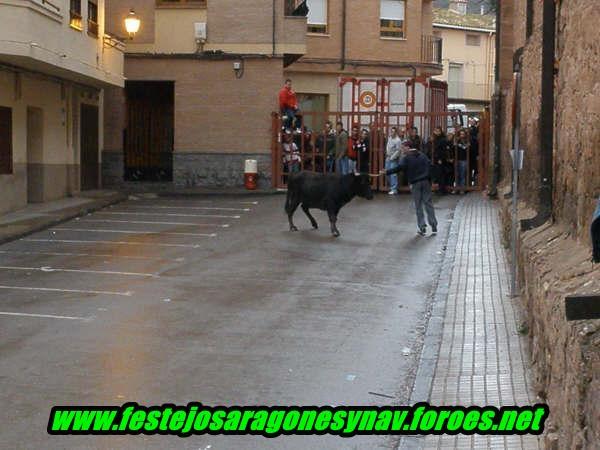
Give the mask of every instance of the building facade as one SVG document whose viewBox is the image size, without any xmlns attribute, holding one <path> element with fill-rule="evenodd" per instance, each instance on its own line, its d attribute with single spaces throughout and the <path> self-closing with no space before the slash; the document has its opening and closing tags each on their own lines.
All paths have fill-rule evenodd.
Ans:
<svg viewBox="0 0 600 450">
<path fill-rule="evenodd" d="M 283 1 L 252 0 L 241 2 L 232 0 L 210 1 L 172 1 L 138 0 L 126 2 L 108 0 L 107 5 L 108 22 L 117 26 L 133 7 L 141 20 L 140 30 L 133 39 L 128 41 L 125 57 L 126 89 L 112 89 L 107 97 L 105 141 L 103 151 L 103 178 L 107 185 L 119 186 L 159 188 L 163 186 L 191 187 L 196 186 L 234 186 L 243 183 L 244 159 L 258 159 L 260 186 L 270 186 L 271 111 L 276 108 L 278 91 L 284 83 L 284 66 L 306 51 L 306 16 L 285 16 Z"/>
<path fill-rule="evenodd" d="M 0 0 L 0 190 L 3 194 L 0 200 L 0 213 L 23 208 L 29 203 L 42 202 L 76 194 L 83 190 L 100 188 L 100 149 L 103 144 L 103 91 L 107 86 L 123 86 L 123 44 L 106 33 L 104 23 L 104 0 L 58 0 L 46 1 L 24 0 Z"/>
<path fill-rule="evenodd" d="M 448 9 L 434 8 L 433 17 L 433 34 L 443 40 L 443 74 L 437 78 L 448 82 L 448 100 L 450 104 L 464 105 L 467 111 L 479 111 L 490 103 L 494 87 L 495 43 L 495 14 L 467 14 L 466 3 L 453 1 Z"/>
<path fill-rule="evenodd" d="M 423 80 L 441 73 L 440 40 L 432 36 L 432 0 L 307 0 L 309 11 L 307 21 L 306 54 L 284 70 L 287 76 L 293 79 L 295 89 L 300 95 L 301 106 L 306 110 L 319 111 L 345 111 L 342 84 L 345 80 L 406 80 L 416 78 Z"/>
<path fill-rule="evenodd" d="M 271 186 L 272 112 L 278 110 L 277 95 L 286 77 L 292 78 L 303 110 L 337 111 L 341 106 L 340 83 L 341 78 L 418 78 L 423 82 L 432 75 L 441 74 L 441 66 L 434 56 L 437 40 L 432 37 L 432 12 L 430 0 L 370 0 L 350 1 L 338 0 L 308 1 L 308 18 L 303 2 L 291 0 L 211 1 L 177 1 L 137 0 L 127 3 L 109 0 L 106 5 L 109 24 L 119 24 L 132 6 L 141 20 L 140 32 L 128 42 L 125 57 L 126 89 L 112 89 L 107 96 L 105 141 L 103 151 L 103 179 L 107 185 L 145 188 L 242 185 L 244 159 L 258 159 L 260 187 Z"/>
</svg>

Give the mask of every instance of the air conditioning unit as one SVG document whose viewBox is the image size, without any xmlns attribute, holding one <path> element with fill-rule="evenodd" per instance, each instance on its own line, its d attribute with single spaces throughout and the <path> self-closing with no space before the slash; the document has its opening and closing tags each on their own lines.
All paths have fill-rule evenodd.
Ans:
<svg viewBox="0 0 600 450">
<path fill-rule="evenodd" d="M 195 36 L 196 42 L 201 43 L 202 43 L 206 42 L 207 38 L 207 30 L 206 26 L 207 26 L 206 22 L 195 22 L 194 25 Z"/>
</svg>

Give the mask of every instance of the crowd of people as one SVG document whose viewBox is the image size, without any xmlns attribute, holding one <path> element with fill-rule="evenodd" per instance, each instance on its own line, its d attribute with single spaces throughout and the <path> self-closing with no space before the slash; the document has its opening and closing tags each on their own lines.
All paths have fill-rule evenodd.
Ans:
<svg viewBox="0 0 600 450">
<path fill-rule="evenodd" d="M 345 174 L 357 172 L 369 173 L 371 169 L 371 153 L 375 141 L 384 149 L 385 169 L 393 172 L 406 152 L 402 149 L 411 148 L 426 154 L 431 163 L 431 179 L 440 194 L 453 193 L 463 194 L 469 185 L 476 185 L 478 173 L 479 137 L 479 120 L 472 116 L 465 128 L 455 122 L 447 135 L 441 127 L 435 127 L 430 137 L 424 140 L 419 134 L 419 129 L 414 126 L 401 127 L 391 126 L 389 136 L 383 136 L 381 128 L 363 128 L 358 124 L 354 124 L 349 132 L 345 129 L 342 121 L 337 122 L 334 127 L 332 121 L 326 121 L 322 130 L 315 134 L 303 124 L 303 119 L 291 81 L 288 79 L 279 94 L 279 103 L 282 121 L 283 175 L 301 170 Z M 388 176 L 389 194 L 393 195 L 399 192 L 400 187 L 408 184 L 405 175 L 394 173 Z"/>
</svg>

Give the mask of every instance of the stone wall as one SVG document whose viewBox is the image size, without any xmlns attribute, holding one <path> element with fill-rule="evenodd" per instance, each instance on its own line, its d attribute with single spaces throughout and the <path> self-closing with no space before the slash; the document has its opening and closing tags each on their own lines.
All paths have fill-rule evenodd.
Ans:
<svg viewBox="0 0 600 450">
<path fill-rule="evenodd" d="M 141 190 L 155 190 L 159 191 L 172 188 L 208 187 L 212 188 L 219 187 L 242 187 L 244 183 L 244 175 L 245 159 L 257 159 L 259 173 L 258 178 L 258 189 L 271 189 L 271 154 L 193 153 L 173 153 L 173 183 L 137 183 L 143 185 Z M 118 188 L 136 191 L 135 182 L 127 182 L 123 180 L 124 168 L 123 152 L 105 151 L 102 156 L 102 179 L 104 188 Z"/>
<path fill-rule="evenodd" d="M 590 223 L 593 211 L 600 192 L 600 73 L 597 68 L 600 43 L 595 33 L 581 31 L 595 29 L 600 18 L 597 0 L 572 0 L 557 2 L 557 24 L 554 156 L 553 219 L 538 229 L 520 233 L 519 256 L 521 294 L 527 314 L 536 387 L 541 398 L 550 405 L 551 414 L 547 424 L 545 442 L 549 449 L 595 448 L 600 439 L 600 326 L 597 321 L 566 322 L 563 298 L 568 294 L 597 294 L 600 290 L 600 267 L 591 265 Z M 541 85 L 542 2 L 533 2 L 533 34 L 529 37 L 524 36 L 526 0 L 508 0 L 501 3 L 503 13 L 502 26 L 506 25 L 501 63 L 503 101 L 502 156 L 502 195 L 510 190 L 510 161 L 507 150 L 512 147 L 511 117 L 513 98 L 507 75 L 510 53 L 523 46 L 523 71 L 521 147 L 525 150 L 525 164 L 520 176 L 521 219 L 532 217 L 538 208 L 540 179 L 540 133 L 539 124 Z M 510 227 L 509 200 L 503 200 L 505 232 Z"/>
<path fill-rule="evenodd" d="M 259 173 L 257 186 L 261 189 L 271 189 L 271 154 L 209 154 L 187 153 L 175 153 L 174 158 L 174 184 L 178 187 L 241 187 L 244 183 L 244 164 L 246 159 L 253 159 L 257 160 Z"/>
</svg>

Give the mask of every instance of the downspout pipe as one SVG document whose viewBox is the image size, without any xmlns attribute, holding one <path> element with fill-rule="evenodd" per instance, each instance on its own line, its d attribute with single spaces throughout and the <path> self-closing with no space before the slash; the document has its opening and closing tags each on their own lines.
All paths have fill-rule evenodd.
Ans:
<svg viewBox="0 0 600 450">
<path fill-rule="evenodd" d="M 341 48 L 341 70 L 345 70 L 346 60 L 346 22 L 347 18 L 346 14 L 347 10 L 347 1 L 343 0 L 342 5 L 342 25 Z"/>
<path fill-rule="evenodd" d="M 549 220 L 553 214 L 553 156 L 554 134 L 554 106 L 555 40 L 556 10 L 555 1 L 544 1 L 543 6 L 542 49 L 541 97 L 540 123 L 539 127 L 540 133 L 540 174 L 539 209 L 535 217 L 521 221 L 521 226 L 524 231 L 539 227 Z"/>
<path fill-rule="evenodd" d="M 500 59 L 501 48 L 500 41 L 502 29 L 501 26 L 501 7 L 498 1 L 496 8 L 496 15 L 495 24 L 496 28 L 495 51 L 495 67 L 494 71 L 495 83 L 493 120 L 494 124 L 494 163 L 490 190 L 488 196 L 492 198 L 497 198 L 497 186 L 500 178 L 501 164 L 501 130 L 503 129 L 502 112 L 502 95 L 500 83 Z"/>
<path fill-rule="evenodd" d="M 273 0 L 272 3 L 272 56 L 275 56 L 276 46 L 276 1 L 278 0 Z"/>
</svg>

